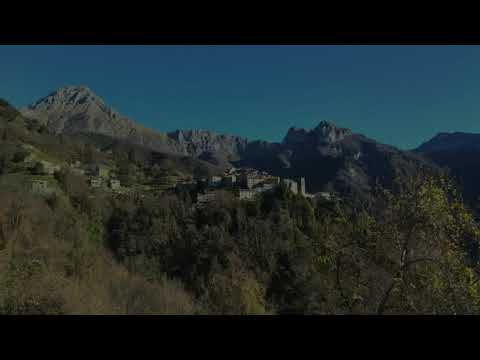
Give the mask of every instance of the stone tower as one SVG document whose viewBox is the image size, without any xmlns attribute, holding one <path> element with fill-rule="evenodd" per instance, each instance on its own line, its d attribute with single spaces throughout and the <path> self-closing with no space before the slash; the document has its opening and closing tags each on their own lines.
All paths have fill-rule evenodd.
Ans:
<svg viewBox="0 0 480 360">
<path fill-rule="evenodd" d="M 306 178 L 302 177 L 300 179 L 300 193 L 304 196 L 306 195 L 305 186 L 305 179 Z"/>
</svg>

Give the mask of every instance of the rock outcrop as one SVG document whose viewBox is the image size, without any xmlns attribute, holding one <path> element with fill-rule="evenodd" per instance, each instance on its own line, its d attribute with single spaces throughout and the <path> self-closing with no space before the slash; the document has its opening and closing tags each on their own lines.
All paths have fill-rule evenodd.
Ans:
<svg viewBox="0 0 480 360">
<path fill-rule="evenodd" d="M 223 156 L 229 160 L 238 160 L 245 150 L 248 143 L 248 141 L 240 137 L 230 135 L 218 134 L 209 131 L 201 130 L 176 130 L 176 131 L 168 134 L 169 138 L 175 141 L 177 145 L 177 151 L 185 155 L 198 157 L 206 153 L 212 153 Z"/>
</svg>

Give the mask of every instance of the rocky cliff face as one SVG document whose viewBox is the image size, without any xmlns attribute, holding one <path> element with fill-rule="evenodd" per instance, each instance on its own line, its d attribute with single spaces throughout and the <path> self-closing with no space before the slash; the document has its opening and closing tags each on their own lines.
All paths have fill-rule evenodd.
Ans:
<svg viewBox="0 0 480 360">
<path fill-rule="evenodd" d="M 331 145 L 337 142 L 341 141 L 347 137 L 352 135 L 352 132 L 348 129 L 342 128 L 338 128 L 332 123 L 325 121 L 321 121 L 318 126 L 311 130 L 299 129 L 294 127 L 290 128 L 282 143 L 286 146 L 318 146 L 318 147 Z"/>
<path fill-rule="evenodd" d="M 102 99 L 95 95 L 88 87 L 82 86 L 75 87 L 69 86 L 58 90 L 41 99 L 21 112 L 26 116 L 35 117 L 48 126 L 50 130 L 56 133 L 73 133 L 83 131 L 87 131 L 103 133 L 106 135 L 113 135 L 120 136 L 134 132 L 135 125 L 104 103 Z"/>
<path fill-rule="evenodd" d="M 209 131 L 199 130 L 178 130 L 168 134 L 169 138 L 175 141 L 179 152 L 183 154 L 196 157 L 208 154 L 215 154 L 218 156 L 223 156 L 228 160 L 238 160 L 245 150 L 248 142 L 247 140 L 239 137 L 230 135 L 218 134 Z"/>
<path fill-rule="evenodd" d="M 326 156 L 342 156 L 342 149 L 340 142 L 346 138 L 352 136 L 352 132 L 348 129 L 342 128 L 338 128 L 332 123 L 325 121 L 321 121 L 318 126 L 311 130 L 300 129 L 296 128 L 290 128 L 282 143 L 283 147 L 291 149 L 295 149 L 303 151 L 307 150 L 312 151 L 316 151 Z"/>
</svg>

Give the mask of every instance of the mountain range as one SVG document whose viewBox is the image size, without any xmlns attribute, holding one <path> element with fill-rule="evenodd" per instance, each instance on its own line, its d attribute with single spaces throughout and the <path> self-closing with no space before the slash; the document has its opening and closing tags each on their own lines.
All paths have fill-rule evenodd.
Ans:
<svg viewBox="0 0 480 360">
<path fill-rule="evenodd" d="M 452 178 L 454 178 L 461 189 L 466 202 L 475 207 L 480 195 L 480 134 L 476 134 L 460 132 L 454 132 L 452 133 L 440 133 L 414 150 L 418 154 L 425 158 L 427 158 L 439 166 L 448 170 Z"/>
<path fill-rule="evenodd" d="M 252 141 L 238 136 L 219 134 L 205 130 L 178 130 L 167 134 L 149 129 L 117 112 L 86 86 L 69 86 L 57 90 L 20 111 L 25 117 L 37 119 L 52 132 L 58 134 L 96 134 L 138 145 L 160 152 L 197 158 L 223 168 L 231 166 L 245 166 L 267 171 L 274 175 L 285 177 L 305 177 L 307 190 L 313 193 L 321 191 L 362 194 L 368 193 L 376 183 L 389 186 L 395 177 L 407 175 L 423 167 L 435 169 L 439 166 L 449 168 L 466 187 L 466 193 L 469 199 L 479 195 L 474 186 L 480 178 L 480 172 L 476 172 L 478 154 L 480 150 L 480 135 L 463 133 L 439 134 L 413 151 L 404 151 L 353 132 L 349 129 L 340 128 L 329 122 L 322 121 L 313 129 L 290 128 L 282 142 Z"/>
<path fill-rule="evenodd" d="M 224 135 L 219 135 L 206 131 L 195 130 L 179 131 L 167 134 L 151 130 L 124 116 L 108 105 L 98 96 L 85 86 L 68 86 L 57 90 L 20 111 L 27 117 L 35 118 L 48 127 L 50 131 L 59 134 L 96 133 L 119 139 L 125 139 L 132 143 L 150 148 L 157 151 L 193 156 L 199 156 L 206 152 L 225 152 L 233 155 L 246 145 L 246 140 L 234 136 Z"/>
</svg>

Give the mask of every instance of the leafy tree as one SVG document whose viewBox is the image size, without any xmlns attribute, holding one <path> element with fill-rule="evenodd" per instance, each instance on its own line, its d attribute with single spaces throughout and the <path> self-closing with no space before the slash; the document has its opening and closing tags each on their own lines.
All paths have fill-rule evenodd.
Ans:
<svg viewBox="0 0 480 360">
<path fill-rule="evenodd" d="M 449 313 L 478 313 L 480 302 L 480 289 L 476 280 L 474 271 L 478 265 L 474 260 L 467 265 L 467 245 L 478 244 L 480 232 L 472 216 L 465 208 L 450 182 L 445 177 L 435 178 L 427 175 L 411 179 L 408 183 L 401 184 L 400 195 L 395 197 L 385 191 L 386 205 L 383 210 L 384 220 L 378 225 L 376 245 L 388 251 L 384 256 L 391 279 L 378 304 L 377 313 L 383 313 L 389 308 L 394 312 Z"/>
<path fill-rule="evenodd" d="M 34 166 L 31 170 L 32 174 L 37 175 L 41 175 L 45 174 L 45 169 L 44 165 L 40 162 L 36 162 Z"/>
<path fill-rule="evenodd" d="M 6 173 L 7 167 L 7 161 L 4 155 L 0 155 L 0 175 Z"/>
<path fill-rule="evenodd" d="M 12 161 L 16 163 L 23 162 L 26 157 L 28 156 L 28 152 L 23 150 L 19 151 L 17 151 L 13 156 Z"/>
</svg>

